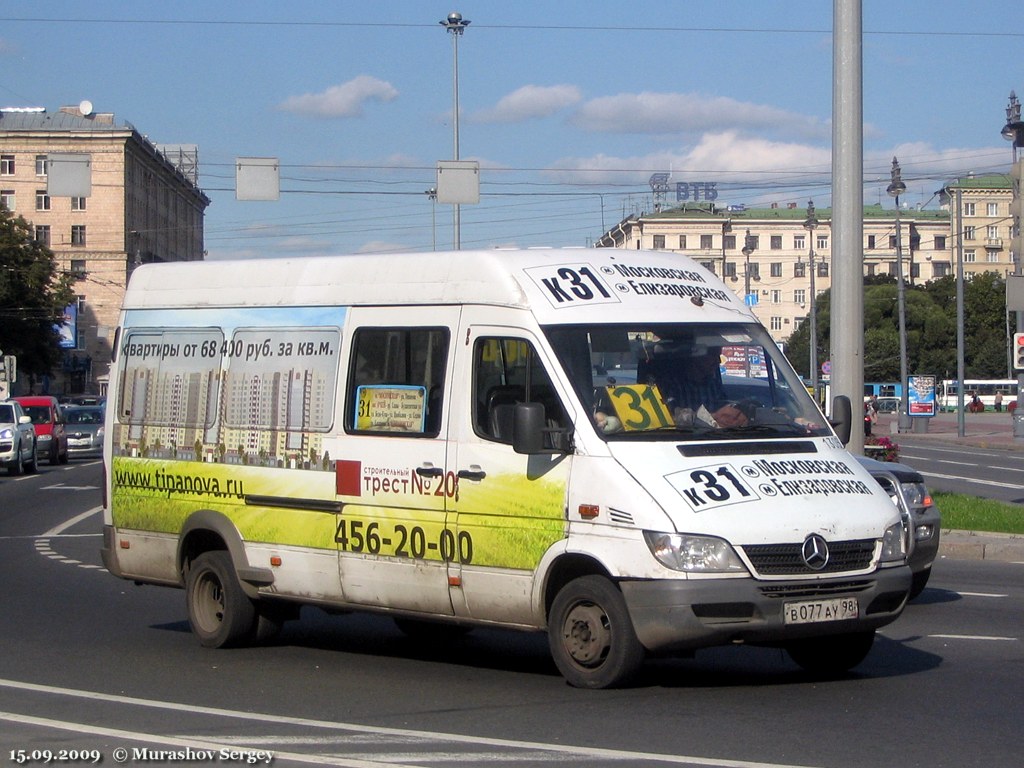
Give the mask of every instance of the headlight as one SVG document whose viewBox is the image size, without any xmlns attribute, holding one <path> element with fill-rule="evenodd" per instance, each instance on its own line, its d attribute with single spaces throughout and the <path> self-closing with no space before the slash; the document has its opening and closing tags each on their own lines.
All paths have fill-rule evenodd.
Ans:
<svg viewBox="0 0 1024 768">
<path fill-rule="evenodd" d="M 927 507 L 932 505 L 932 500 L 925 487 L 924 483 L 910 482 L 904 482 L 900 484 L 903 495 L 907 502 L 908 506 L 912 509 Z"/>
<path fill-rule="evenodd" d="M 9 428 L 0 429 L 0 439 L 5 440 L 13 440 L 14 434 L 14 430 Z"/>
<path fill-rule="evenodd" d="M 901 562 L 906 559 L 907 551 L 907 541 L 906 543 L 907 530 L 903 522 L 899 522 L 887 528 L 883 536 L 882 543 L 882 550 L 880 558 L 880 563 L 892 563 Z"/>
<path fill-rule="evenodd" d="M 725 540 L 714 537 L 652 531 L 644 531 L 645 540 L 654 557 L 663 565 L 673 570 L 704 573 L 743 572 L 745 568 L 732 548 Z"/>
</svg>

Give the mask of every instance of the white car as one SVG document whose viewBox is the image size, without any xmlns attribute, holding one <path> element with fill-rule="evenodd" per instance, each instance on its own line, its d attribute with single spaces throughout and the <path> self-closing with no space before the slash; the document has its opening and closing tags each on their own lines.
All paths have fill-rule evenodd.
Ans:
<svg viewBox="0 0 1024 768">
<path fill-rule="evenodd" d="M 0 466 L 6 467 L 9 475 L 20 475 L 24 470 L 31 473 L 36 471 L 36 441 L 34 429 L 30 418 L 16 401 L 0 402 Z"/>
</svg>

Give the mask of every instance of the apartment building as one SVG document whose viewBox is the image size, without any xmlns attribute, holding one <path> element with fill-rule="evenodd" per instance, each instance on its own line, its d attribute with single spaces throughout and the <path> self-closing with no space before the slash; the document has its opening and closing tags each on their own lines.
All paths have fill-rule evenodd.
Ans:
<svg viewBox="0 0 1024 768">
<path fill-rule="evenodd" d="M 0 200 L 9 210 L 31 222 L 36 238 L 54 251 L 60 268 L 76 276 L 77 303 L 68 310 L 68 323 L 62 334 L 63 364 L 52 376 L 33 382 L 18 381 L 19 390 L 45 391 L 55 395 L 83 392 L 105 394 L 113 334 L 127 279 L 135 265 L 148 262 L 203 259 L 204 247 L 203 216 L 210 201 L 197 185 L 194 153 L 177 146 L 171 158 L 128 123 L 117 124 L 112 113 L 95 113 L 87 101 L 52 113 L 40 108 L 0 108 Z M 56 196 L 48 193 L 53 157 L 82 159 L 88 168 L 87 194 L 80 196 Z"/>
<path fill-rule="evenodd" d="M 792 203 L 759 208 L 693 203 L 658 213 L 627 217 L 598 240 L 597 247 L 668 250 L 691 256 L 723 278 L 748 304 L 777 341 L 785 341 L 808 316 L 811 296 L 832 288 L 831 209 L 812 209 Z M 994 270 L 1003 276 L 1015 270 L 1010 247 L 1012 185 L 1008 175 L 960 179 L 941 190 L 939 209 L 901 208 L 898 225 L 895 208 L 872 205 L 864 207 L 862 260 L 865 275 L 897 275 L 897 229 L 904 276 L 909 284 L 936 279 L 954 273 L 958 252 L 951 206 L 956 206 L 956 189 L 960 190 L 963 209 L 963 253 L 965 274 Z"/>
</svg>

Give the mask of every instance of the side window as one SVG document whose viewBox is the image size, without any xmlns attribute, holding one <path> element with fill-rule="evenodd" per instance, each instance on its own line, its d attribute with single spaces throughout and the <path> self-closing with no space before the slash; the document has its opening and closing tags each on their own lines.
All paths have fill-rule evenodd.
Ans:
<svg viewBox="0 0 1024 768">
<path fill-rule="evenodd" d="M 548 426 L 552 428 L 568 427 L 570 422 L 547 373 L 529 342 L 522 339 L 498 337 L 484 337 L 477 340 L 474 351 L 474 422 L 478 435 L 500 442 L 511 443 L 514 405 L 519 402 L 540 402 L 544 407 Z"/>
<path fill-rule="evenodd" d="M 449 343 L 448 328 L 359 328 L 354 335 L 346 403 L 345 431 L 356 433 L 435 437 L 440 433 L 443 390 Z"/>
</svg>

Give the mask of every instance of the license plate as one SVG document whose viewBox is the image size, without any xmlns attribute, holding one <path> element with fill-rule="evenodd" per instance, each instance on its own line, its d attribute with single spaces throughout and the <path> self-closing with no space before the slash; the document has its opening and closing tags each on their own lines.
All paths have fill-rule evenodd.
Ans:
<svg viewBox="0 0 1024 768">
<path fill-rule="evenodd" d="M 784 604 L 784 624 L 801 624 L 847 620 L 859 618 L 859 604 L 856 598 L 838 598 L 826 600 L 793 602 Z"/>
</svg>

